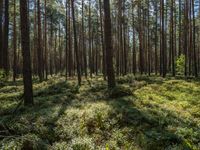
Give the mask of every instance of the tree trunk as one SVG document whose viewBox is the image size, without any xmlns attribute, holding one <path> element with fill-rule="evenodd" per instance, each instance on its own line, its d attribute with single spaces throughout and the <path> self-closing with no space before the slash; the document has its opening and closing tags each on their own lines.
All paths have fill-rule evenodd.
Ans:
<svg viewBox="0 0 200 150">
<path fill-rule="evenodd" d="M 9 72 L 9 64 L 8 64 L 9 62 L 8 57 L 9 59 L 8 54 L 8 47 L 9 31 L 9 1 L 7 0 L 5 0 L 5 11 L 4 18 L 5 16 L 4 27 L 4 32 L 3 47 L 4 45 L 3 50 L 3 68 L 6 74 L 7 76 Z"/>
<path fill-rule="evenodd" d="M 170 34 L 170 45 L 171 57 L 170 55 L 171 59 L 171 63 L 170 68 L 172 65 L 172 76 L 175 76 L 175 56 L 174 43 L 174 39 L 175 41 L 174 36 L 174 0 L 171 0 L 171 19 Z"/>
<path fill-rule="evenodd" d="M 182 5 L 181 7 L 182 3 L 182 0 L 179 0 L 179 48 L 178 55 L 180 56 L 182 53 L 182 45 L 181 47 L 182 43 L 182 23 L 181 25 L 182 19 Z"/>
<path fill-rule="evenodd" d="M 157 76 L 158 70 L 158 36 L 157 32 L 158 28 L 158 5 L 159 4 L 155 3 L 155 13 L 156 13 L 155 17 L 156 15 L 155 20 L 156 18 L 155 27 L 155 73 Z"/>
<path fill-rule="evenodd" d="M 82 43 L 83 55 L 84 59 L 83 57 L 84 61 L 84 68 L 85 76 L 87 79 L 87 54 L 85 44 L 85 36 L 84 21 L 84 0 L 82 0 Z"/>
<path fill-rule="evenodd" d="M 102 15 L 103 17 L 102 12 L 102 2 L 103 1 L 99 0 L 99 4 L 100 18 L 100 23 L 101 37 L 101 41 L 102 51 L 103 59 L 102 64 L 103 68 L 102 72 L 103 70 L 103 75 L 105 81 L 106 79 L 106 66 L 105 51 L 105 44 L 103 30 L 103 19 Z"/>
<path fill-rule="evenodd" d="M 45 8 L 44 17 L 44 49 L 45 53 L 44 51 L 45 59 L 44 57 L 45 71 L 45 78 L 47 81 L 48 77 L 48 63 L 47 58 L 48 60 L 47 47 L 47 1 L 45 0 L 44 5 L 45 3 L 44 8 L 45 6 L 44 10 Z"/>
<path fill-rule="evenodd" d="M 17 60 L 16 52 L 17 48 L 16 37 L 16 0 L 14 0 L 14 9 L 13 24 L 13 80 L 15 83 L 17 72 L 17 61 L 16 58 Z"/>
<path fill-rule="evenodd" d="M 111 26 L 110 8 L 110 0 L 104 0 L 104 13 L 105 17 L 104 24 L 104 32 L 105 32 L 104 34 L 105 38 L 106 54 L 107 73 L 108 79 L 108 87 L 111 88 L 115 87 L 115 77 L 113 65 L 113 60 L 112 43 Z"/>
<path fill-rule="evenodd" d="M 41 34 L 41 17 L 40 4 L 40 0 L 38 0 L 37 3 L 38 13 L 38 17 L 37 15 L 38 19 L 38 44 L 37 42 L 38 46 L 37 44 L 38 59 L 38 72 L 40 83 L 43 79 L 43 66 L 42 68 L 43 64 L 42 66 L 43 62 L 42 60 L 43 56 L 42 44 L 41 41 L 42 43 L 41 39 L 42 41 Z"/>
<path fill-rule="evenodd" d="M 74 6 L 74 0 L 71 0 L 72 14 L 73 23 L 74 37 L 74 47 L 76 58 L 76 63 L 77 67 L 76 70 L 77 68 L 78 81 L 78 85 L 81 86 L 81 73 L 80 69 L 79 56 L 78 46 L 77 39 L 76 23 L 75 17 Z"/>
<path fill-rule="evenodd" d="M 34 30 L 33 45 L 34 43 L 33 48 L 33 59 L 32 64 L 33 62 L 33 74 L 36 75 L 38 74 L 38 67 L 37 52 L 37 0 L 34 0 Z"/>
<path fill-rule="evenodd" d="M 20 12 L 21 30 L 21 38 L 23 62 L 23 73 L 24 91 L 24 104 L 27 105 L 32 105 L 34 104 L 33 99 L 32 82 L 31 62 L 30 51 L 30 42 L 29 23 L 27 5 L 27 0 L 20 0 Z"/>
<path fill-rule="evenodd" d="M 133 48 L 132 52 L 133 50 L 132 55 L 132 71 L 135 76 L 136 73 L 136 69 L 137 71 L 136 66 L 136 46 L 135 31 L 135 21 L 134 10 L 133 12 L 134 8 L 134 4 L 132 4 L 132 23 L 133 37 Z"/>
<path fill-rule="evenodd" d="M 51 14 L 50 20 L 51 18 L 50 25 L 50 42 L 49 40 L 50 44 L 49 42 L 50 48 L 50 53 L 49 56 L 50 54 L 49 65 L 50 74 L 52 77 L 53 73 L 53 51 L 52 53 L 53 49 L 53 17 Z"/>
<path fill-rule="evenodd" d="M 68 16 L 69 16 L 68 20 L 68 24 L 69 28 L 68 26 L 69 35 L 67 36 L 69 36 L 68 40 L 69 38 L 68 43 L 69 46 L 67 47 L 69 48 L 68 55 L 68 67 L 69 77 L 73 76 L 72 75 L 72 70 L 73 66 L 72 68 L 73 63 L 72 65 L 73 61 L 72 50 L 72 46 L 71 42 L 72 44 L 71 39 L 71 22 L 70 18 L 71 12 L 70 1 L 67 2 L 69 2 L 68 9 Z"/>
<path fill-rule="evenodd" d="M 184 34 L 184 46 L 185 52 L 184 50 L 185 56 L 185 76 L 189 75 L 188 74 L 188 27 L 189 29 L 188 23 L 189 19 L 188 21 L 188 0 L 185 0 L 184 8 L 185 6 L 184 11 L 184 29 L 185 27 Z"/>
<path fill-rule="evenodd" d="M 3 67 L 3 37 L 2 24 L 3 10 L 3 0 L 0 0 L 0 69 L 4 68 Z"/>
<path fill-rule="evenodd" d="M 89 18 L 88 19 L 89 29 L 88 33 L 89 31 L 88 35 L 89 33 L 89 55 L 88 53 L 89 57 L 89 63 L 90 73 L 90 77 L 92 77 L 92 50 L 91 35 L 91 0 L 89 0 Z"/>
<path fill-rule="evenodd" d="M 196 27 L 195 16 L 195 4 L 194 0 L 192 0 L 192 7 L 193 21 L 193 50 L 194 64 L 194 73 L 195 77 L 198 77 L 197 60 L 196 54 L 197 56 L 196 49 L 196 29 L 195 25 Z"/>
<path fill-rule="evenodd" d="M 66 0 L 66 25 L 65 30 L 66 34 L 65 39 L 66 40 L 65 43 L 66 44 L 65 47 L 65 61 L 66 65 L 65 66 L 66 72 L 65 75 L 67 80 L 68 72 L 68 3 Z"/>
</svg>

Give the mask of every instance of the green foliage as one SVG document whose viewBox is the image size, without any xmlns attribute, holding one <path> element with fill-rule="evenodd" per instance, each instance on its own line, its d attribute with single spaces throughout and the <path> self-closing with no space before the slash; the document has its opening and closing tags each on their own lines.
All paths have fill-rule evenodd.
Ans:
<svg viewBox="0 0 200 150">
<path fill-rule="evenodd" d="M 183 54 L 179 56 L 176 61 L 176 71 L 178 75 L 183 75 L 184 74 L 185 66 L 185 54 L 184 56 Z"/>
<path fill-rule="evenodd" d="M 112 98 L 117 98 L 121 97 L 128 96 L 132 95 L 132 92 L 130 88 L 125 86 L 117 86 L 114 88 L 109 90 L 109 97 Z"/>
<path fill-rule="evenodd" d="M 5 72 L 4 71 L 0 69 L 0 88 L 4 86 L 5 85 L 4 80 L 5 82 Z"/>
<path fill-rule="evenodd" d="M 2 70 L 0 70 L 0 80 L 2 80 L 5 76 L 5 72 Z"/>
<path fill-rule="evenodd" d="M 0 142 L 0 146 L 1 146 L 0 148 L 4 150 L 10 150 L 14 149 L 16 150 L 25 149 L 29 150 L 28 149 L 38 150 L 39 149 L 45 149 L 47 148 L 47 144 L 34 134 L 26 134 L 28 135 L 18 136 L 14 136 L 11 138 L 5 138 L 1 141 Z"/>
<path fill-rule="evenodd" d="M 132 75 L 127 75 L 122 77 L 118 77 L 117 80 L 118 83 L 120 84 L 129 83 L 133 83 L 135 81 L 135 77 L 131 74 Z"/>
<path fill-rule="evenodd" d="M 188 81 L 173 79 L 166 79 L 151 77 L 135 77 L 127 76 L 119 80 L 124 82 L 118 82 L 118 86 L 112 90 L 108 90 L 106 86 L 106 82 L 101 79 L 94 78 L 88 84 L 88 81 L 83 81 L 83 86 L 77 87 L 74 80 L 66 82 L 65 78 L 53 77 L 49 80 L 41 83 L 34 81 L 34 92 L 35 106 L 31 108 L 21 107 L 13 117 L 11 113 L 18 104 L 18 99 L 22 93 L 23 89 L 21 79 L 16 86 L 10 83 L 0 89 L 0 97 L 1 101 L 0 108 L 0 135 L 3 135 L 0 141 L 0 149 L 45 149 L 60 150 L 64 149 L 79 150 L 91 150 L 106 149 L 110 150 L 127 149 L 148 150 L 153 149 L 157 150 L 164 149 L 193 149 L 195 150 L 199 148 L 200 126 L 199 114 L 200 108 L 200 95 L 199 82 L 192 80 Z"/>
<path fill-rule="evenodd" d="M 95 147 L 91 138 L 85 137 L 79 137 L 74 139 L 73 139 L 71 143 L 71 148 L 74 150 L 95 150 Z"/>
</svg>

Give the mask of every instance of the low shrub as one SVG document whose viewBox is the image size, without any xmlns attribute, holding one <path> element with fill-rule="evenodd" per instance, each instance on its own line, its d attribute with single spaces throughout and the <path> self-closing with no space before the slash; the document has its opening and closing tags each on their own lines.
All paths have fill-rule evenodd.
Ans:
<svg viewBox="0 0 200 150">
<path fill-rule="evenodd" d="M 109 89 L 108 93 L 110 98 L 121 98 L 119 97 L 129 96 L 133 95 L 133 94 L 132 90 L 128 87 L 122 86 L 116 86 L 115 88 L 111 89 Z"/>
</svg>

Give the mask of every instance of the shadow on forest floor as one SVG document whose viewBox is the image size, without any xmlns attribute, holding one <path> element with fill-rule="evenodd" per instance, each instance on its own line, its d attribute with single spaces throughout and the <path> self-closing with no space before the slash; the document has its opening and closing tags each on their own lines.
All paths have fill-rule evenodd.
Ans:
<svg viewBox="0 0 200 150">
<path fill-rule="evenodd" d="M 14 116 L 9 113 L 17 106 L 17 101 L 12 99 L 20 94 L 22 89 L 11 85 L 0 89 L 0 91 L 5 91 L 0 96 L 2 99 L 0 115 L 0 147 L 5 148 L 11 148 L 16 145 L 20 148 L 29 149 L 79 149 L 83 150 L 94 149 L 104 149 L 102 148 L 114 149 L 170 149 L 174 148 L 179 149 L 198 149 L 200 142 L 200 125 L 199 103 L 200 94 L 198 86 L 199 82 L 193 81 L 189 82 L 184 80 L 140 77 L 134 78 L 129 76 L 117 79 L 118 85 L 114 90 L 107 90 L 105 81 L 100 78 L 95 78 L 89 81 L 84 80 L 82 87 L 79 88 L 74 80 L 66 82 L 64 78 L 53 78 L 47 81 L 40 83 L 34 82 L 34 92 L 35 106 L 31 108 L 27 108 L 22 106 Z M 7 93 L 12 90 L 18 93 L 11 96 Z"/>
</svg>

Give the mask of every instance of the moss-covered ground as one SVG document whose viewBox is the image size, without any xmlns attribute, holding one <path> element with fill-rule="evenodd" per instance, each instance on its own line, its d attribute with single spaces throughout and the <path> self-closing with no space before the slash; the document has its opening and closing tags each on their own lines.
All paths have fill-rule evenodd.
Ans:
<svg viewBox="0 0 200 150">
<path fill-rule="evenodd" d="M 110 90 L 107 89 L 106 82 L 100 77 L 96 77 L 92 79 L 84 80 L 81 87 L 76 86 L 76 79 L 71 79 L 66 81 L 64 77 L 53 77 L 46 81 L 39 83 L 36 79 L 34 82 L 34 97 L 35 103 L 34 107 L 28 108 L 22 105 L 16 109 L 21 100 L 23 90 L 22 81 L 18 80 L 15 84 L 8 81 L 0 84 L 0 149 L 11 150 L 13 149 L 18 150 L 22 149 L 27 150 L 31 149 L 42 150 L 44 149 L 57 150 L 112 150 L 181 150 L 200 149 L 200 81 L 192 79 L 181 79 L 169 78 L 165 79 L 158 77 L 140 77 L 126 76 L 117 79 L 117 88 Z"/>
</svg>

